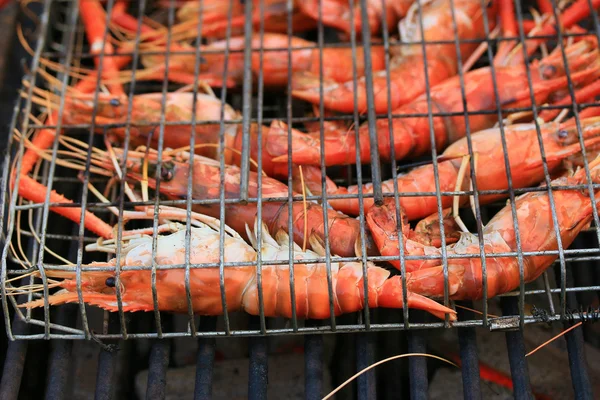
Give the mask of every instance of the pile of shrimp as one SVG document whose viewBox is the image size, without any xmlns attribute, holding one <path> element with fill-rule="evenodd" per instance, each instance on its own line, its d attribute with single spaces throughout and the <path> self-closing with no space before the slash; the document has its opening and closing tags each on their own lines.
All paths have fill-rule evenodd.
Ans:
<svg viewBox="0 0 600 400">
<path fill-rule="evenodd" d="M 593 158 L 600 143 L 600 107 L 589 107 L 572 116 L 559 107 L 593 100 L 600 90 L 600 54 L 596 37 L 579 26 L 600 0 L 559 1 L 558 21 L 547 1 L 538 0 L 539 8 L 519 26 L 512 0 L 422 0 L 368 1 L 365 21 L 358 1 L 353 9 L 343 0 L 295 1 L 290 11 L 287 1 L 217 2 L 176 1 L 176 10 L 163 1 L 169 22 L 137 17 L 147 12 L 117 0 L 106 9 L 99 0 L 80 0 L 79 9 L 94 66 L 65 66 L 42 57 L 39 73 L 48 88 L 25 84 L 42 116 L 27 116 L 43 129 L 12 133 L 21 150 L 11 165 L 9 194 L 20 202 L 53 203 L 49 210 L 80 225 L 98 240 L 85 250 L 112 254 L 110 261 L 86 263 L 83 269 L 46 248 L 47 252 L 65 263 L 59 268 L 35 267 L 11 244 L 15 257 L 23 260 L 24 273 L 43 283 L 18 287 L 15 279 L 7 280 L 10 295 L 51 290 L 53 294 L 18 305 L 27 308 L 83 302 L 110 311 L 159 311 L 216 315 L 237 310 L 269 317 L 323 319 L 372 307 L 419 309 L 451 322 L 458 320 L 451 300 L 472 300 L 508 293 L 538 278 L 559 255 L 527 255 L 532 252 L 565 249 L 593 221 L 599 194 L 590 184 L 600 182 L 600 158 Z M 42 160 L 78 172 L 83 186 L 118 222 L 110 223 L 37 180 Z M 302 121 L 251 119 L 251 103 L 238 110 L 226 102 L 227 94 L 258 87 L 258 101 L 280 94 L 312 111 Z M 340 166 L 354 165 L 363 178 L 361 164 L 398 162 L 440 153 L 388 180 L 345 186 L 326 174 Z M 460 210 L 511 199 L 477 234 L 470 233 L 460 216 Z M 304 38 L 322 25 L 351 46 L 324 46 Z M 93 133 L 103 136 L 98 147 L 70 136 L 69 125 L 95 126 Z M 179 85 L 173 92 L 137 93 L 134 89 L 142 80 Z M 543 37 L 555 34 L 558 26 L 566 35 L 551 48 Z M 102 192 L 90 177 L 105 177 L 108 183 Z M 65 71 L 72 80 L 68 86 L 54 76 Z M 151 223 L 152 227 L 129 228 L 130 221 Z M 514 198 L 510 189 L 536 189 Z M 378 266 L 368 258 L 381 255 Z M 376 119 L 359 123 L 364 114 Z M 383 201 L 373 191 L 380 185 Z M 479 62 L 486 53 L 491 63 Z M 489 37 L 499 39 L 491 48 Z"/>
</svg>

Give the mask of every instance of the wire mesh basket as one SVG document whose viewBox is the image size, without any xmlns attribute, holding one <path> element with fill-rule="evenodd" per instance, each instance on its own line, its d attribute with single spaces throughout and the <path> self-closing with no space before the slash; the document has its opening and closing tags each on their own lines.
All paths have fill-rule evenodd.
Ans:
<svg viewBox="0 0 600 400">
<path fill-rule="evenodd" d="M 516 1 L 517 37 L 497 37 L 485 12 L 489 2 L 481 0 L 484 36 L 468 40 L 405 41 L 397 38 L 385 17 L 381 20 L 383 37 L 374 39 L 368 23 L 358 30 L 353 25 L 348 40 L 319 21 L 314 30 L 302 34 L 314 45 L 292 49 L 294 2 L 287 2 L 283 16 L 288 45 L 281 48 L 253 47 L 252 42 L 269 38 L 267 14 L 273 10 L 261 2 L 244 2 L 243 46 L 235 48 L 233 4 L 223 33 L 224 49 L 211 51 L 195 44 L 206 42 L 200 21 L 187 30 L 195 33 L 186 50 L 159 51 L 143 44 L 142 16 L 152 15 L 166 26 L 163 38 L 168 49 L 182 33 L 177 28 L 177 1 L 165 9 L 144 0 L 130 5 L 130 12 L 137 17 L 136 34 L 129 38 L 133 51 L 118 54 L 132 56 L 131 75 L 119 77 L 126 82 L 125 105 L 107 93 L 110 84 L 96 78 L 97 90 L 79 104 L 89 119 L 81 122 L 70 108 L 74 97 L 69 88 L 97 58 L 101 61 L 119 57 L 87 45 L 79 18 L 81 4 L 71 1 L 50 1 L 31 7 L 43 7 L 35 43 L 31 45 L 32 60 L 11 125 L 10 154 L 4 161 L 1 221 L 4 227 L 2 270 L 2 300 L 6 327 L 10 339 L 79 339 L 158 338 L 192 336 L 242 336 L 370 331 L 481 326 L 501 330 L 518 328 L 524 324 L 592 318 L 593 313 L 571 311 L 581 302 L 574 297 L 597 293 L 598 214 L 592 206 L 593 224 L 568 248 L 553 251 L 513 251 L 493 256 L 517 258 L 521 275 L 518 289 L 499 295 L 506 304 L 502 317 L 491 315 L 487 284 L 483 285 L 483 297 L 474 304 L 451 301 L 448 262 L 466 255 L 446 251 L 443 224 L 441 254 L 426 256 L 383 256 L 371 251 L 374 245 L 366 224 L 366 201 L 399 203 L 400 199 L 428 196 L 436 198 L 436 225 L 444 212 L 441 199 L 459 195 L 472 195 L 473 205 L 459 211 L 469 230 L 481 237 L 486 222 L 507 204 L 512 207 L 513 223 L 518 224 L 514 199 L 523 194 L 579 189 L 594 202 L 593 193 L 597 189 L 589 169 L 593 151 L 573 163 L 583 166 L 586 178 L 579 187 L 550 186 L 553 156 L 540 149 L 545 179 L 532 185 L 513 187 L 514 177 L 525 171 L 511 171 L 507 147 L 504 152 L 508 190 L 480 190 L 474 176 L 476 155 L 473 149 L 471 123 L 477 115 L 498 120 L 502 136 L 509 125 L 506 116 L 525 112 L 539 143 L 543 144 L 540 116 L 543 112 L 566 110 L 563 119 L 575 118 L 579 144 L 584 142 L 580 112 L 600 106 L 596 100 L 577 101 L 574 63 L 568 63 L 567 41 L 598 37 L 598 12 L 593 11 L 577 33 L 560 30 L 547 41 L 566 76 L 562 103 L 471 111 L 465 99 L 469 87 L 462 44 L 478 44 L 482 57 L 471 69 L 487 67 L 493 79 L 492 95 L 498 97 L 504 82 L 497 82 L 498 67 L 491 63 L 500 43 L 513 41 L 526 44 L 516 49 L 527 54 L 526 28 L 533 19 L 526 5 Z M 146 270 L 153 281 L 178 267 L 190 301 L 190 276 L 195 269 L 209 268 L 219 273 L 215 285 L 225 288 L 225 271 L 244 267 L 244 262 L 224 262 L 226 226 L 235 222 L 242 210 L 257 210 L 259 219 L 274 208 L 288 216 L 282 225 L 288 232 L 297 229 L 292 207 L 310 204 L 320 207 L 325 222 L 337 211 L 322 204 L 359 199 L 355 237 L 359 255 L 333 259 L 332 236 L 338 234 L 327 223 L 321 228 L 325 254 L 313 261 L 283 259 L 274 264 L 289 265 L 291 317 L 284 320 L 265 317 L 263 307 L 267 297 L 258 289 L 259 309 L 255 325 L 238 327 L 229 315 L 238 305 L 227 305 L 223 294 L 221 307 L 227 312 L 203 328 L 191 307 L 183 306 L 176 318 L 188 318 L 187 330 L 177 331 L 170 322 L 173 317 L 158 310 L 160 288 L 153 284 L 149 303 L 155 322 L 149 330 L 128 329 L 132 314 L 124 312 L 119 273 Z M 66 164 L 57 138 L 36 168 L 34 180 L 74 200 L 63 207 L 87 210 L 116 228 L 114 237 L 121 238 L 127 228 L 159 227 L 158 214 L 150 214 L 149 222 L 137 221 L 122 224 L 123 212 L 137 206 L 178 206 L 184 214 L 183 229 L 191 236 L 193 209 L 209 210 L 219 225 L 218 261 L 203 264 L 161 265 L 155 258 L 157 231 L 151 233 L 152 263 L 141 266 L 118 264 L 116 278 L 117 310 L 101 325 L 94 327 L 90 317 L 99 310 L 83 303 L 82 286 L 91 261 L 107 262 L 106 255 L 86 252 L 85 245 L 96 243 L 98 238 L 80 225 L 53 214 L 49 195 L 42 201 L 27 202 L 9 191 L 12 170 L 21 168 L 25 147 L 23 134 L 46 129 L 67 131 L 73 146 L 80 146 L 78 168 Z M 405 306 L 401 312 L 367 307 L 349 318 L 329 316 L 318 322 L 297 317 L 293 265 L 321 262 L 326 265 L 329 311 L 333 311 L 336 278 L 330 274 L 337 262 L 358 262 L 366 272 L 367 261 L 382 265 L 395 259 L 404 269 L 408 260 L 437 258 L 443 269 L 444 289 L 440 303 L 450 307 L 469 305 L 482 311 L 462 313 L 458 321 L 438 320 Z M 202 144 L 215 154 L 218 176 L 200 178 L 214 181 L 216 191 L 201 199 L 190 180 L 178 183 L 181 188 L 179 199 L 164 199 L 152 192 L 147 202 L 131 202 L 125 197 L 125 184 L 114 182 L 117 172 L 101 176 L 94 172 L 95 155 L 106 154 L 111 132 L 119 131 L 126 139 L 120 146 L 132 150 L 138 145 L 128 140 L 138 135 L 164 150 L 174 135 L 190 126 L 194 130 L 206 126 L 218 133 L 216 143 L 201 143 L 193 134 L 183 140 L 190 149 Z M 288 139 L 292 139 L 292 129 L 318 125 L 316 137 L 325 142 L 330 124 L 344 124 L 348 137 L 363 146 L 367 137 L 371 148 L 350 153 L 354 165 L 328 166 L 324 155 L 314 165 L 323 195 L 295 192 L 292 161 L 281 164 L 286 173 L 287 195 L 267 198 L 262 174 L 252 181 L 253 167 L 264 167 L 262 139 L 276 121 L 284 121 Z M 374 80 L 387 77 L 387 96 L 391 98 L 390 70 L 394 70 L 394 54 L 406 48 L 425 50 L 434 45 L 452 46 L 456 53 L 457 73 L 464 104 L 455 111 L 441 109 L 430 96 L 430 75 L 425 74 L 427 113 L 396 114 L 390 104 L 387 113 L 376 113 Z M 391 156 L 379 154 L 379 144 L 394 137 L 377 134 L 376 124 L 381 120 L 400 120 L 419 117 L 433 126 L 434 122 L 464 119 L 472 186 L 471 190 L 442 191 L 440 170 L 442 146 L 430 145 L 429 154 L 414 162 L 396 161 L 393 148 Z M 277 56 L 282 63 L 294 65 L 293 51 L 312 51 L 319 77 L 317 89 L 321 98 L 329 96 L 323 75 L 330 62 L 325 49 L 350 49 L 354 63 L 348 65 L 354 86 L 365 84 L 367 110 L 354 109 L 352 114 L 328 114 L 323 101 L 314 109 L 292 96 L 292 68 L 285 68 L 285 87 L 268 87 L 270 62 Z M 183 88 L 166 80 L 182 61 L 176 57 L 187 54 L 194 63 L 192 84 L 183 87 L 192 93 L 192 109 L 202 100 L 202 68 L 211 54 L 224 53 L 222 80 L 240 79 L 236 87 L 213 88 L 220 118 L 206 119 L 190 111 L 191 120 L 179 120 L 168 114 L 172 93 Z M 45 300 L 42 308 L 32 310 L 15 306 L 38 299 L 45 299 L 59 289 L 51 271 L 76 271 L 74 276 L 79 305 L 77 316 L 68 321 L 53 320 L 53 309 Z M 394 180 L 417 164 L 433 164 L 435 192 L 400 192 L 385 180 Z M 236 132 L 240 150 L 228 156 L 239 161 L 239 194 L 226 193 L 226 160 L 230 131 Z M 554 254 L 558 260 L 537 280 L 526 284 L 523 274 L 529 257 Z M 133 97 L 149 93 L 156 99 L 153 122 L 134 121 L 138 104 Z M 327 194 L 327 177 L 340 186 L 371 184 L 371 194 Z M 164 60 L 163 79 L 147 80 L 141 72 L 151 56 Z M 524 63 L 529 85 L 525 103 L 535 100 L 532 91 L 538 77 L 535 62 Z M 170 178 L 167 163 L 150 170 L 159 187 L 169 187 Z M 413 9 L 418 29 L 427 25 L 423 18 L 429 2 L 417 2 Z M 11 318 L 13 314 L 34 328 L 26 333 L 13 332 Z M 264 272 L 259 251 L 257 260 L 245 265 L 254 268 L 259 289 Z M 376 49 L 384 49 L 383 71 L 372 73 Z M 491 204 L 480 204 L 481 196 L 501 193 L 503 199 Z M 450 23 L 457 32 L 460 15 L 451 1 Z M 52 124 L 35 115 L 50 109 L 59 116 Z M 112 105 L 126 111 L 126 115 L 106 118 Z M 549 201 L 553 221 L 560 217 L 561 206 Z M 356 289 L 360 296 L 367 297 L 368 281 L 363 279 Z M 104 39 L 118 37 L 108 18 Z M 367 17 L 367 4 L 355 3 L 364 21 Z M 392 269 L 392 275 L 401 275 L 405 294 L 407 275 Z M 357 61 L 364 65 L 364 77 L 359 79 Z M 260 15 L 258 26 L 253 26 L 251 15 Z M 107 4 L 108 16 L 116 5 L 111 0 Z M 366 151 L 371 162 L 358 162 Z M 435 143 L 434 128 L 426 140 Z M 17 175 L 14 187 L 25 182 Z M 287 143 L 289 156 L 297 150 Z M 482 258 L 482 246 L 473 259 Z M 82 223 L 89 215 L 79 212 Z M 359 137 L 359 127 L 369 134 Z M 378 318 L 385 313 L 394 320 Z M 94 154 L 92 146 L 103 150 Z"/>
</svg>

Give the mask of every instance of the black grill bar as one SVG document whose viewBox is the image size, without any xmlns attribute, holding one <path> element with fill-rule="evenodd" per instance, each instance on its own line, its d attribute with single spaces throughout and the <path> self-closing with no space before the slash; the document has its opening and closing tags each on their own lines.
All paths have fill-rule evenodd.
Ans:
<svg viewBox="0 0 600 400">
<path fill-rule="evenodd" d="M 522 331 L 522 327 L 517 330 L 511 331 L 507 331 L 505 335 L 513 384 L 513 392 L 516 399 L 533 399 L 529 378 L 529 373 L 527 364 L 524 340 Z M 502 298 L 501 303 L 502 311 L 504 315 L 516 315 L 518 311 L 518 300 L 514 298 Z"/>
<path fill-rule="evenodd" d="M 29 341 L 11 341 L 8 346 L 5 357 L 2 373 L 2 378 L 0 382 L 0 398 L 10 400 L 18 398 L 24 367 Z M 29 334 L 31 326 L 23 321 L 15 314 L 12 323 L 12 331 L 17 335 L 21 335 L 25 336 Z"/>
<path fill-rule="evenodd" d="M 148 379 L 147 383 L 146 396 L 147 399 L 164 399 L 166 392 L 167 370 L 169 362 L 171 343 L 170 345 L 170 340 L 162 340 L 159 338 L 154 341 L 150 350 Z"/>
<path fill-rule="evenodd" d="M 357 371 L 361 371 L 374 363 L 374 352 L 373 333 L 369 332 L 355 334 L 356 348 L 356 357 Z M 378 397 L 376 396 L 375 373 L 374 368 L 360 375 L 357 379 L 357 391 L 358 399 L 361 400 L 374 399 Z"/>
<path fill-rule="evenodd" d="M 267 341 L 267 337 L 253 337 L 249 339 L 249 372 L 248 395 L 248 399 L 253 400 L 261 400 L 267 398 L 268 366 Z M 251 318 L 250 326 L 256 328 L 259 322 L 255 316 Z"/>
<path fill-rule="evenodd" d="M 322 335 L 310 335 L 305 337 L 304 342 L 304 356 L 305 392 L 305 399 L 320 399 L 323 395 L 323 346 L 324 348 Z M 309 321 L 311 325 L 315 322 Z"/>
<path fill-rule="evenodd" d="M 196 367 L 196 377 L 194 393 L 194 399 L 197 400 L 212 399 L 212 387 L 214 360 L 215 355 L 216 341 L 214 338 L 200 338 L 198 341 L 198 345 Z M 217 321 L 216 317 L 202 317 L 200 322 L 199 329 L 200 332 L 207 332 L 214 331 L 216 328 Z"/>
<path fill-rule="evenodd" d="M 482 395 L 480 383 L 480 375 L 476 335 L 476 330 L 473 328 L 458 328 L 458 338 L 460 349 L 460 353 L 463 387 L 463 391 L 465 400 L 469 400 L 482 399 Z M 458 307 L 457 312 L 461 319 L 467 317 L 467 310 Z M 461 302 L 461 305 L 472 309 L 474 305 L 470 302 Z"/>
<path fill-rule="evenodd" d="M 428 377 L 427 358 L 420 356 L 415 356 L 408 359 L 410 383 L 410 389 L 411 399 L 419 400 L 428 398 Z M 418 353 L 423 354 L 427 352 L 426 338 L 419 331 L 407 331 L 408 349 L 408 353 Z M 414 312 L 413 322 L 425 322 L 423 314 L 420 312 Z"/>
<path fill-rule="evenodd" d="M 52 349 L 49 357 L 48 374 L 46 389 L 46 399 L 64 399 L 68 397 L 67 387 L 70 371 L 70 364 L 73 341 L 67 340 L 57 340 L 52 343 Z M 77 317 L 77 307 L 73 305 L 68 307 L 58 310 L 56 320 L 58 324 L 64 325 Z"/>
<path fill-rule="evenodd" d="M 46 399 L 58 399 L 67 398 L 68 392 L 66 388 L 69 378 L 69 374 L 73 372 L 70 366 L 70 361 L 73 344 L 73 341 L 67 340 L 57 340 L 52 343 L 52 350 L 49 358 L 48 373 L 46 392 Z M 74 305 L 68 305 L 57 310 L 56 315 L 56 323 L 60 325 L 68 325 L 70 321 L 77 319 L 78 306 Z M 70 249 L 70 259 L 77 257 L 78 249 L 78 242 L 73 242 Z M 75 226 L 72 231 L 78 230 Z"/>
<path fill-rule="evenodd" d="M 106 400 L 113 399 L 116 383 L 116 366 L 119 354 L 115 347 L 119 341 L 114 340 L 109 342 L 102 342 L 98 358 L 95 391 L 95 399 Z M 106 315 L 105 324 L 105 329 L 109 332 L 113 332 L 119 329 L 119 317 L 113 313 Z"/>
<path fill-rule="evenodd" d="M 576 399 L 593 399 L 594 397 L 589 375 L 584 345 L 583 328 L 580 326 L 565 333 L 565 338 L 567 346 L 572 384 Z M 577 301 L 575 293 L 568 293 L 566 296 L 566 305 L 569 310 L 577 309 Z M 568 269 L 565 278 L 567 282 L 564 284 L 572 284 L 574 279 L 573 275 L 573 271 Z M 556 279 L 560 281 L 563 278 L 560 270 L 554 268 Z M 562 324 L 565 330 L 570 328 L 574 325 L 567 321 Z"/>
</svg>

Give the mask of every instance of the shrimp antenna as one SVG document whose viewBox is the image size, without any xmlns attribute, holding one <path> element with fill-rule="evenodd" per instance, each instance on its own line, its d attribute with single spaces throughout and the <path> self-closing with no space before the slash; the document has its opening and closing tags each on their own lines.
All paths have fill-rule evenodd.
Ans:
<svg viewBox="0 0 600 400">
<path fill-rule="evenodd" d="M 303 202 L 304 224 L 304 234 L 302 251 L 305 252 L 306 250 L 307 245 L 308 221 L 307 211 L 306 192 L 306 186 L 304 181 L 303 170 L 301 165 L 300 164 L 299 169 L 301 182 Z"/>
<path fill-rule="evenodd" d="M 363 369 L 351 377 L 340 385 L 326 396 L 322 400 L 329 400 L 333 395 L 339 391 L 345 386 L 361 375 L 370 370 L 384 363 L 398 359 L 409 357 L 414 357 L 419 356 L 433 358 L 442 361 L 451 365 L 457 368 L 461 368 L 456 364 L 449 360 L 435 355 L 424 353 L 408 353 L 392 356 L 377 362 Z"/>
<path fill-rule="evenodd" d="M 455 191 L 459 191 L 461 187 L 465 177 L 465 172 L 468 165 L 470 159 L 470 155 L 464 155 L 461 164 L 458 174 L 457 179 L 455 186 Z M 453 199 L 453 217 L 460 228 L 463 232 L 468 233 L 469 231 L 459 215 L 459 202 L 460 196 L 456 194 Z"/>
<path fill-rule="evenodd" d="M 525 357 L 528 357 L 549 344 L 567 333 L 572 330 L 582 325 L 582 321 L 581 321 L 576 324 L 564 330 L 550 339 L 540 345 L 531 351 L 526 354 Z"/>
</svg>

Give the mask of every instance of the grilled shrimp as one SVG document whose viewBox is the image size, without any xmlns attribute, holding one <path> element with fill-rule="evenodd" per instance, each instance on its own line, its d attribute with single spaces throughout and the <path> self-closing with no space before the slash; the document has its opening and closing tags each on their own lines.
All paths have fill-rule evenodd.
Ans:
<svg viewBox="0 0 600 400">
<path fill-rule="evenodd" d="M 293 317 L 290 291 L 289 264 L 268 265 L 270 261 L 289 259 L 288 236 L 280 230 L 272 237 L 264 224 L 259 246 L 255 233 L 246 228 L 254 249 L 229 229 L 224 235 L 224 262 L 256 263 L 257 250 L 262 252 L 262 284 L 264 315 L 268 317 Z M 294 290 L 296 298 L 296 315 L 300 318 L 322 319 L 330 317 L 330 308 L 326 265 L 322 262 L 294 265 Z M 363 266 L 358 263 L 339 263 L 334 256 L 331 265 L 334 315 L 359 311 L 364 307 Z M 253 315 L 259 315 L 260 309 L 255 265 L 242 266 L 225 266 L 223 274 L 227 312 L 244 311 Z M 202 315 L 220 315 L 224 313 L 221 297 L 219 267 L 192 268 L 189 273 L 191 307 L 194 313 Z M 118 283 L 121 289 L 123 311 L 152 311 L 154 307 L 150 270 L 126 270 L 121 272 Z M 188 310 L 185 280 L 185 268 L 158 270 L 156 278 L 156 292 L 159 310 L 185 314 Z M 390 272 L 369 262 L 367 269 L 369 307 L 402 308 L 403 304 L 400 276 L 389 278 Z M 118 311 L 115 271 L 86 271 L 81 273 L 83 302 L 114 312 Z M 191 228 L 189 257 L 192 264 L 218 263 L 220 259 L 218 221 L 214 220 L 210 226 L 205 224 Z M 157 238 L 156 259 L 158 265 L 174 265 L 185 264 L 186 232 L 182 229 Z M 121 265 L 128 266 L 152 266 L 152 236 L 144 236 L 125 242 Z M 61 290 L 48 298 L 50 305 L 79 302 L 74 271 L 46 271 L 47 276 L 63 278 Z M 448 313 L 451 321 L 457 320 L 455 311 L 423 296 L 407 293 L 408 307 L 425 310 L 442 319 Z M 323 255 L 294 245 L 294 260 L 314 260 Z M 32 308 L 45 305 L 43 298 L 19 306 Z M 89 267 L 115 267 L 116 258 L 106 263 L 94 263 Z M 313 248 L 322 250 L 321 243 L 312 235 Z M 101 249 L 110 249 L 106 242 Z"/>
<path fill-rule="evenodd" d="M 488 66 L 464 74 L 464 101 L 469 112 L 468 121 L 471 131 L 479 131 L 493 126 L 497 121 L 496 113 L 483 114 L 484 111 L 494 111 L 498 108 L 531 106 L 527 68 L 523 62 L 516 65 L 495 67 L 495 80 Z M 288 157 L 288 145 L 292 146 L 292 162 L 297 164 L 320 165 L 321 145 L 324 149 L 325 165 L 356 164 L 356 146 L 360 148 L 360 163 L 370 162 L 370 149 L 369 128 L 367 122 L 360 127 L 358 143 L 353 132 L 342 132 L 338 135 L 328 135 L 322 144 L 318 133 L 304 134 L 294 129 L 291 145 L 288 142 L 286 125 L 280 122 L 272 127 L 266 149 L 276 162 L 286 162 Z M 448 145 L 466 136 L 466 124 L 463 102 L 463 86 L 459 76 L 449 79 L 433 87 L 430 92 L 431 104 L 425 94 L 395 111 L 394 114 L 414 115 L 419 114 L 428 115 L 430 105 L 433 113 L 453 113 L 453 116 L 433 116 L 433 126 L 436 149 L 441 151 Z M 388 119 L 377 119 L 375 126 L 381 160 L 389 160 L 391 156 L 390 148 L 394 147 L 396 160 L 410 156 L 415 157 L 429 153 L 432 147 L 428 117 L 393 118 L 391 127 Z M 562 68 L 562 54 L 558 48 L 542 60 L 532 62 L 530 66 L 535 103 L 540 104 L 551 100 L 553 94 L 566 88 L 568 81 Z M 573 84 L 580 86 L 592 82 L 600 76 L 600 61 L 598 49 L 592 40 L 583 40 L 565 48 L 571 69 Z M 393 133 L 393 140 L 390 144 L 390 128 Z M 495 95 L 495 86 L 498 90 L 498 101 Z"/>
<path fill-rule="evenodd" d="M 483 232 L 486 260 L 488 297 L 492 297 L 518 288 L 520 283 L 519 265 L 516 256 L 504 257 L 496 257 L 493 253 L 502 253 L 517 252 L 516 236 L 510 203 L 493 217 L 484 228 Z M 548 192 L 530 192 L 518 197 L 515 203 L 522 252 L 557 251 L 558 247 Z M 556 208 L 558 228 L 563 248 L 569 247 L 580 232 L 591 225 L 593 207 L 588 190 L 572 189 L 556 190 L 552 192 Z M 480 299 L 483 295 L 483 285 L 481 257 L 474 258 L 452 258 L 448 260 L 449 295 L 451 299 Z M 438 266 L 407 273 L 407 287 L 410 291 L 434 298 L 444 297 L 444 281 L 443 266 Z M 525 283 L 531 282 L 540 276 L 557 258 L 556 253 L 551 255 L 533 256 L 525 255 L 523 261 L 523 278 Z M 448 248 L 450 254 L 479 254 L 479 239 L 474 234 L 464 233 L 459 241 Z M 569 186 L 580 185 L 586 182 L 584 170 L 579 170 L 573 176 L 561 177 L 552 181 L 552 185 Z M 593 183 L 600 182 L 599 160 L 597 159 L 589 165 Z M 600 200 L 599 191 L 595 192 L 595 203 Z"/>
<path fill-rule="evenodd" d="M 289 38 L 286 34 L 266 33 L 262 38 L 256 35 L 252 38 L 252 53 L 251 64 L 254 77 L 258 76 L 262 66 L 263 82 L 266 87 L 285 87 L 288 82 L 288 67 L 294 72 L 307 72 L 318 73 L 320 68 L 319 59 L 322 53 L 324 77 L 335 82 L 342 82 L 352 79 L 353 70 L 347 67 L 356 59 L 357 74 L 364 74 L 364 61 L 362 45 L 356 49 L 356 58 L 353 58 L 353 50 L 349 48 L 324 48 L 320 52 L 316 43 L 296 37 Z M 195 47 L 185 44 L 172 44 L 169 54 L 169 67 L 167 77 L 170 81 L 185 84 L 192 84 L 198 80 L 204 81 L 211 86 L 216 87 L 226 85 L 230 87 L 242 85 L 244 77 L 244 60 L 245 36 L 238 36 L 225 40 L 220 40 L 201 47 L 202 61 L 199 75 L 195 75 L 196 61 Z M 155 80 L 162 81 L 165 77 L 165 55 L 165 47 L 152 43 L 140 46 L 153 51 L 141 57 L 145 68 L 126 75 L 137 80 Z M 372 45 L 371 50 L 372 70 L 380 70 L 384 68 L 384 50 L 382 45 Z M 124 43 L 119 48 L 124 52 L 133 51 L 138 44 L 133 41 Z M 228 48 L 229 53 L 225 63 L 225 52 Z M 291 65 L 288 61 L 288 51 L 291 55 Z M 227 81 L 223 81 L 223 76 L 227 76 Z M 262 55 L 258 50 L 262 48 Z"/>
<path fill-rule="evenodd" d="M 428 44 L 426 48 L 428 58 L 424 60 L 421 43 L 400 46 L 390 62 L 389 75 L 385 70 L 373 71 L 373 83 L 374 105 L 376 113 L 388 112 L 388 103 L 393 110 L 411 101 L 426 91 L 425 72 L 432 86 L 457 74 L 457 52 L 454 43 Z M 408 16 L 399 23 L 400 32 L 403 42 L 435 41 L 446 40 L 455 36 L 452 7 L 455 9 L 457 34 L 460 40 L 470 40 L 484 38 L 484 28 L 483 19 L 486 12 L 493 29 L 496 11 L 495 2 L 488 9 L 483 9 L 479 1 L 465 0 L 454 0 L 452 6 L 450 0 L 420 0 L 403 3 L 412 3 Z M 297 72 L 293 78 L 293 96 L 317 105 L 322 101 L 326 109 L 344 112 L 352 112 L 355 108 L 362 112 L 367 110 L 366 85 L 365 76 L 357 71 L 357 76 L 361 78 L 355 83 L 351 78 L 344 82 L 336 82 L 323 75 L 323 96 L 320 95 L 320 82 L 319 75 L 312 72 Z M 464 62 L 477 47 L 477 42 L 463 42 L 460 48 Z M 421 36 L 421 23 L 419 19 L 418 6 L 420 1 L 423 13 L 423 36 Z M 394 1 L 388 1 L 389 7 L 393 7 Z M 380 3 L 380 0 L 375 0 L 369 3 Z M 391 96 L 388 100 L 388 85 Z M 354 99 L 356 85 L 356 105 Z"/>
<path fill-rule="evenodd" d="M 321 7 L 321 20 L 324 25 L 330 26 L 336 28 L 350 36 L 352 27 L 351 17 L 354 22 L 354 27 L 357 37 L 362 37 L 362 18 L 361 11 L 362 3 L 358 1 L 354 3 L 353 9 L 347 0 L 324 0 L 319 2 L 316 0 L 310 1 L 298 1 L 297 3 L 304 14 L 312 17 L 315 21 L 319 21 L 319 7 Z M 411 5 L 416 0 L 397 0 L 393 1 L 367 0 L 365 5 L 367 13 L 368 22 L 371 34 L 379 36 L 381 29 L 381 22 L 385 14 L 388 28 L 393 29 L 398 22 L 406 15 Z"/>
<path fill-rule="evenodd" d="M 505 154 L 502 143 L 504 137 L 510 168 L 513 188 L 518 189 L 537 184 L 544 179 L 544 171 L 541 165 L 536 164 L 542 159 L 535 123 L 521 123 L 505 127 L 503 136 L 501 128 L 491 128 L 471 134 L 472 152 L 477 155 L 474 161 L 476 182 L 478 190 L 508 190 L 508 184 L 505 161 Z M 553 173 L 559 169 L 565 159 L 580 152 L 577 129 L 573 122 L 562 123 L 550 122 L 540 126 L 541 136 L 549 172 Z M 469 153 L 467 137 L 452 144 L 443 152 L 438 161 L 438 181 L 442 192 L 454 191 L 464 155 Z M 396 181 L 399 193 L 419 192 L 432 193 L 436 192 L 434 169 L 432 164 L 428 164 L 399 175 Z M 417 220 L 435 213 L 437 209 L 437 197 L 429 196 L 406 196 L 399 199 L 408 220 Z M 584 140 L 584 144 L 591 146 L 600 142 L 600 118 L 594 117 L 581 120 Z M 328 199 L 328 203 L 336 210 L 351 215 L 356 215 L 360 212 L 358 198 L 353 199 Z M 327 185 L 327 195 L 346 194 L 358 194 L 358 186 L 338 187 L 329 179 Z M 321 193 L 320 176 L 305 176 L 305 181 L 313 194 Z M 479 196 L 480 204 L 486 204 L 506 197 L 505 194 Z M 460 190 L 468 190 L 470 183 L 470 163 L 464 171 L 465 178 L 462 182 Z M 387 180 L 382 183 L 383 192 L 394 193 L 394 180 Z M 442 196 L 442 208 L 450 207 L 454 198 L 450 196 Z M 372 208 L 374 203 L 372 198 L 363 198 L 363 204 L 366 212 Z M 373 187 L 371 183 L 362 184 L 362 193 L 372 193 Z M 469 197 L 462 196 L 459 204 L 466 204 Z"/>
<path fill-rule="evenodd" d="M 157 151 L 148 149 L 137 151 L 128 151 L 126 158 L 121 149 L 113 149 L 118 157 L 126 159 L 127 167 L 127 179 L 134 184 L 147 180 L 149 187 L 153 189 L 157 187 L 155 179 L 156 169 L 160 168 L 160 193 L 170 199 L 187 199 L 188 177 L 192 172 L 190 168 L 190 157 L 193 157 L 193 176 L 192 197 L 197 200 L 216 200 L 220 198 L 220 190 L 224 191 L 225 199 L 235 199 L 240 197 L 240 188 L 241 172 L 239 167 L 225 164 L 223 184 L 220 178 L 221 174 L 220 163 L 215 160 L 181 151 L 164 150 L 162 157 L 162 165 L 158 164 Z M 325 223 L 329 232 L 328 241 L 332 253 L 345 257 L 353 256 L 361 230 L 359 221 L 331 209 L 327 210 L 327 219 L 325 220 L 323 208 L 314 202 L 293 201 L 292 205 L 293 237 L 296 243 L 302 244 L 313 233 L 321 240 L 325 240 Z M 258 190 L 258 173 L 249 171 L 248 194 L 249 198 L 256 198 L 262 195 L 262 219 L 267 225 L 270 231 L 288 230 L 289 205 L 287 201 L 288 186 L 268 176 L 261 176 L 261 194 Z M 256 216 L 258 203 L 236 204 L 225 202 L 225 222 L 236 231 L 243 234 L 246 224 L 251 224 Z M 210 204 L 194 204 L 194 211 L 216 217 L 220 216 L 219 202 Z M 373 255 L 376 251 L 367 234 L 367 253 Z M 114 163 L 107 159 L 103 164 L 106 169 L 113 169 Z M 147 163 L 148 177 L 144 175 L 144 164 Z M 268 200 L 273 198 L 285 198 L 286 200 Z M 300 195 L 292 192 L 295 197 Z"/>
</svg>

